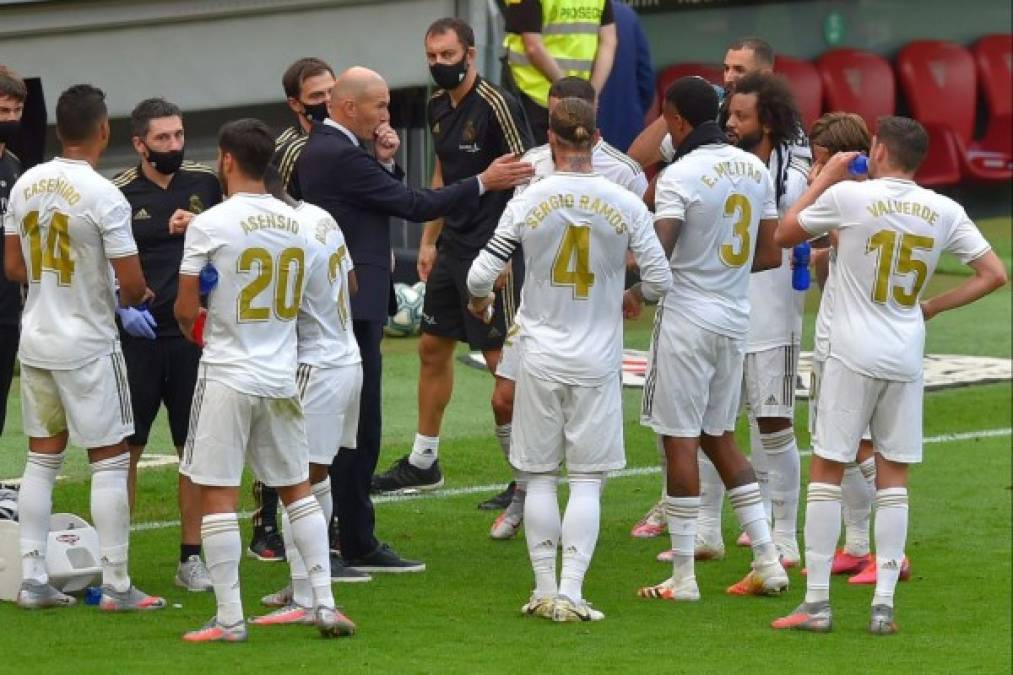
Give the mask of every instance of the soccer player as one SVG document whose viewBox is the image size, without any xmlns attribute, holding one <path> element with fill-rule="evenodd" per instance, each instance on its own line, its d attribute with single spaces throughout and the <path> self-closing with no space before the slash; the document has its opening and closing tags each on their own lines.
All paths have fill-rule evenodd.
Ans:
<svg viewBox="0 0 1013 675">
<path fill-rule="evenodd" d="M 276 488 L 288 514 L 292 539 L 306 569 L 313 597 L 314 621 L 324 636 L 351 635 L 356 626 L 335 607 L 331 589 L 326 521 L 308 480 L 309 458 L 303 411 L 296 386 L 297 348 L 296 321 L 314 260 L 308 247 L 305 223 L 292 208 L 267 193 L 262 180 L 275 146 L 268 128 L 259 120 L 245 119 L 224 124 L 219 134 L 219 172 L 228 200 L 194 218 L 187 229 L 175 313 L 183 334 L 191 336 L 200 311 L 198 274 L 210 263 L 219 273 L 218 285 L 209 293 L 199 380 L 180 471 L 202 488 L 202 542 L 217 601 L 217 614 L 203 628 L 184 634 L 186 642 L 243 641 L 246 637 L 239 583 L 239 562 L 242 550 L 236 509 L 244 464 L 247 459 L 258 479 Z"/>
<path fill-rule="evenodd" d="M 623 309 L 644 299 L 657 300 L 671 287 L 672 278 L 646 208 L 636 196 L 593 172 L 592 151 L 598 140 L 593 106 L 582 99 L 566 98 L 557 103 L 551 114 L 549 136 L 557 172 L 536 183 L 510 202 L 494 235 L 473 264 L 468 277 L 472 311 L 478 316 L 493 306 L 493 284 L 519 246 L 523 248 L 526 273 L 517 325 L 518 355 L 515 425 L 509 460 L 528 485 L 524 511 L 527 545 L 537 586 L 522 613 L 562 621 L 598 621 L 605 617 L 582 598 L 582 584 L 599 535 L 601 485 L 605 472 L 625 466 L 622 432 L 621 362 Z M 641 270 L 642 284 L 623 295 L 627 251 L 632 251 Z M 569 474 L 570 497 L 561 522 L 557 498 L 558 471 L 564 460 Z M 562 544 L 563 567 L 557 584 L 557 549 Z"/>
<path fill-rule="evenodd" d="M 302 199 L 296 167 L 298 159 L 307 142 L 313 123 L 321 123 L 328 118 L 327 107 L 335 80 L 333 71 L 329 65 L 320 59 L 308 57 L 298 59 L 286 69 L 282 77 L 282 82 L 287 104 L 296 117 L 296 123 L 282 131 L 275 140 L 275 151 L 271 163 L 280 176 L 285 191 L 295 200 Z M 253 532 L 247 555 L 262 561 L 275 562 L 285 559 L 285 545 L 277 526 L 278 495 L 276 491 L 258 481 L 253 482 L 253 493 L 255 508 L 252 519 Z M 332 557 L 332 573 L 335 561 Z"/>
<path fill-rule="evenodd" d="M 662 114 L 677 145 L 677 161 L 665 170 L 658 181 L 655 226 L 666 252 L 670 254 L 674 286 L 658 308 L 649 355 L 641 421 L 660 435 L 666 458 L 667 492 L 664 505 L 673 551 L 673 575 L 663 583 L 640 589 L 640 596 L 672 600 L 699 600 L 694 570 L 694 550 L 700 495 L 697 450 L 701 449 L 714 464 L 724 482 L 743 530 L 749 534 L 754 557 L 753 568 L 747 577 L 727 590 L 733 594 L 773 594 L 787 589 L 788 578 L 778 559 L 753 469 L 735 445 L 734 436 L 749 323 L 749 273 L 779 267 L 782 255 L 772 238 L 777 222 L 774 188 L 769 171 L 756 156 L 730 145 L 715 121 L 719 101 L 713 88 L 700 77 L 683 77 L 667 90 Z"/>
<path fill-rule="evenodd" d="M 1007 283 L 1005 267 L 957 202 L 915 184 L 914 177 L 928 150 L 928 136 L 920 123 L 904 117 L 881 117 L 869 151 L 868 181 L 848 181 L 848 165 L 859 153 L 839 153 L 832 157 L 776 230 L 776 242 L 785 247 L 836 232 L 837 238 L 829 350 L 820 385 L 805 523 L 807 589 L 804 602 L 790 614 L 773 622 L 773 627 L 825 632 L 832 628 L 829 578 L 841 520 L 841 481 L 846 464 L 854 461 L 863 430 L 869 427 L 876 453 L 876 498 L 875 533 L 877 578 L 868 631 L 877 634 L 895 634 L 894 595 L 906 543 L 908 512 L 907 480 L 910 465 L 922 461 L 923 358 L 925 322 L 942 312 L 971 303 Z M 955 288 L 922 302 L 922 295 L 943 251 L 949 251 L 973 270 L 974 275 Z"/>
<path fill-rule="evenodd" d="M 641 198 L 647 188 L 647 180 L 641 168 L 624 154 L 599 137 L 592 150 L 592 164 L 594 171 Z M 517 354 L 514 348 L 515 339 L 509 330 L 496 370 L 496 383 L 493 396 L 493 408 L 497 419 L 511 420 L 513 412 L 514 382 L 516 378 Z M 496 519 L 490 529 L 490 536 L 495 539 L 508 539 L 514 536 L 522 524 L 525 491 L 523 481 L 519 481 L 507 507 Z M 593 84 L 582 78 L 568 76 L 554 82 L 549 92 L 548 105 L 550 115 L 556 104 L 564 98 L 577 98 L 595 106 L 596 96 Z M 536 171 L 529 185 L 533 184 L 556 172 L 551 145 L 547 144 L 530 149 L 521 160 L 531 163 Z M 528 186 L 518 186 L 515 190 L 515 196 L 521 194 Z M 509 461 L 509 443 L 503 447 Z"/>
<path fill-rule="evenodd" d="M 25 84 L 16 74 L 0 64 L 0 221 L 6 209 L 10 193 L 22 170 L 21 160 L 8 148 L 8 144 L 14 140 L 19 132 L 27 91 Z M 0 432 L 2 432 L 6 422 L 6 404 L 14 374 L 14 366 L 18 348 L 22 302 L 20 284 L 0 277 Z"/>
<path fill-rule="evenodd" d="M 7 278 L 28 285 L 20 350 L 22 415 L 25 435 L 29 438 L 28 458 L 19 493 L 20 546 L 23 581 L 16 601 L 23 608 L 66 607 L 76 602 L 47 583 L 46 554 L 53 490 L 68 441 L 87 449 L 91 471 L 91 513 L 100 541 L 102 576 L 100 609 L 108 611 L 153 610 L 166 606 L 164 599 L 143 593 L 132 584 L 128 573 L 129 507 L 127 487 L 129 456 L 125 438 L 134 432 L 130 396 L 114 316 L 118 300 L 113 275 L 119 283 L 119 305 L 135 305 L 150 299 L 131 232 L 129 205 L 118 189 L 94 170 L 109 141 L 108 115 L 102 90 L 81 83 L 63 91 L 56 104 L 57 131 L 62 147 L 61 155 L 26 172 L 15 185 L 4 221 L 4 262 Z"/>
<path fill-rule="evenodd" d="M 196 384 L 200 349 L 182 336 L 172 314 L 186 226 L 194 215 L 221 202 L 221 186 L 212 168 L 184 160 L 184 128 L 180 108 L 161 98 L 141 100 L 131 113 L 132 142 L 140 160 L 137 167 L 124 171 L 112 180 L 130 204 L 132 215 L 132 232 L 138 247 L 143 273 L 156 296 L 146 309 L 117 308 L 121 329 L 120 336 L 131 395 L 135 432 L 127 440 L 131 455 L 130 500 L 133 511 L 138 462 L 147 443 L 151 427 L 163 402 L 166 408 L 172 441 L 179 456 L 186 439 L 190 408 Z M 184 475 L 179 476 L 178 499 L 181 521 L 181 544 L 174 584 L 190 591 L 212 591 L 211 582 L 200 556 L 200 492 Z"/>
<path fill-rule="evenodd" d="M 519 270 L 517 261 L 498 283 L 495 319 L 487 325 L 469 314 L 466 278 L 471 263 L 490 238 L 511 193 L 503 191 L 482 194 L 476 209 L 458 211 L 425 225 L 418 256 L 418 274 L 426 284 L 419 345 L 418 425 L 410 453 L 396 461 L 386 472 L 373 476 L 372 487 L 376 492 L 394 492 L 407 489 L 431 490 L 444 485 L 438 458 L 439 437 L 443 416 L 453 389 L 453 356 L 458 342 L 466 342 L 474 350 L 481 350 L 490 373 L 495 373 L 500 351 L 515 310 L 518 295 L 514 280 Z M 495 158 L 507 153 L 519 155 L 533 144 L 518 100 L 481 77 L 477 72 L 475 40 L 471 26 L 458 18 L 437 19 L 426 31 L 425 47 L 431 75 L 440 88 L 429 101 L 427 114 L 437 154 L 432 187 L 446 185 L 483 171 Z M 505 453 L 509 445 L 510 419 L 495 419 L 495 435 Z"/>
</svg>

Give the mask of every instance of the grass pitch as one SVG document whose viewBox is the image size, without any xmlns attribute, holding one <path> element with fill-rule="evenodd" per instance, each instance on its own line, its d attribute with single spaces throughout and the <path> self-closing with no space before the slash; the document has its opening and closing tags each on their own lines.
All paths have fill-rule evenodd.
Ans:
<svg viewBox="0 0 1013 675">
<path fill-rule="evenodd" d="M 749 552 L 735 547 L 736 521 L 728 508 L 725 513 L 726 560 L 698 564 L 697 575 L 703 597 L 700 603 L 681 605 L 635 598 L 636 587 L 665 579 L 671 568 L 653 560 L 668 539 L 633 540 L 628 528 L 660 494 L 660 475 L 638 472 L 610 480 L 604 497 L 601 535 L 584 594 L 607 615 L 604 623 L 557 625 L 519 615 L 532 581 L 523 539 L 495 543 L 486 535 L 493 516 L 474 507 L 495 490 L 466 490 L 505 482 L 506 468 L 494 438 L 488 403 L 492 383 L 486 373 L 458 365 L 455 394 L 445 421 L 441 454 L 448 490 L 434 497 L 378 503 L 378 535 L 406 556 L 424 559 L 430 568 L 423 575 L 377 576 L 371 584 L 335 586 L 337 599 L 361 629 L 355 638 L 324 642 L 308 627 L 251 628 L 248 644 L 185 646 L 179 635 L 202 624 L 215 610 L 211 594 L 188 594 L 172 586 L 178 542 L 174 468 L 151 469 L 142 473 L 131 553 L 132 575 L 138 585 L 179 605 L 150 615 L 107 616 L 88 606 L 31 613 L 0 603 L 0 672 L 34 673 L 334 671 L 419 673 L 554 672 L 1009 672 L 1011 643 L 1010 560 L 1011 392 L 1009 382 L 927 394 L 925 463 L 912 472 L 909 552 L 914 578 L 899 586 L 897 600 L 898 635 L 880 639 L 865 634 L 871 587 L 849 587 L 843 578 L 833 580 L 835 631 L 828 636 L 773 632 L 767 624 L 800 602 L 805 582 L 792 572 L 792 588 L 784 598 L 732 598 L 722 592 L 748 570 Z M 1006 288 L 974 306 L 943 315 L 929 323 L 927 352 L 1010 356 L 1011 294 Z M 407 451 L 414 428 L 417 367 L 414 339 L 385 341 L 385 436 L 381 467 Z M 72 450 L 53 507 L 88 516 L 88 485 L 84 453 Z M 657 465 L 653 439 L 637 422 L 640 391 L 624 392 L 628 466 L 648 468 Z M 246 613 L 257 614 L 259 597 L 286 583 L 287 567 L 244 560 L 241 572 Z M 8 429 L 0 443 L 0 477 L 19 476 L 25 455 L 16 388 L 9 402 Z M 1009 264 L 1010 220 L 983 222 L 983 229 Z M 644 349 L 649 339 L 650 315 L 627 326 L 627 345 Z M 150 453 L 172 453 L 165 425 L 160 420 L 153 431 Z M 808 447 L 805 403 L 799 403 L 796 423 L 801 447 Z M 959 275 L 939 274 L 928 291 L 937 292 L 960 281 Z M 813 295 L 808 302 L 807 331 L 818 299 Z M 246 489 L 243 508 L 252 504 Z"/>
</svg>

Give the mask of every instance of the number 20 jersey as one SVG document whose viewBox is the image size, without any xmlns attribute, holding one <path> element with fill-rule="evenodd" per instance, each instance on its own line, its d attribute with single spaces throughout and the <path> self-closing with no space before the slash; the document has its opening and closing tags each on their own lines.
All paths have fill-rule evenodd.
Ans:
<svg viewBox="0 0 1013 675">
<path fill-rule="evenodd" d="M 56 158 L 30 169 L 14 185 L 4 223 L 5 235 L 18 235 L 28 275 L 28 295 L 23 313 L 19 355 L 22 362 L 33 367 L 55 370 L 74 369 L 113 352 L 119 340 L 114 315 L 116 304 L 114 276 L 108 259 L 136 255 L 137 249 L 132 235 L 130 206 L 118 189 L 84 161 Z"/>
<path fill-rule="evenodd" d="M 286 398 L 296 395 L 297 342 L 296 323 L 312 260 L 307 248 L 304 220 L 291 207 L 267 194 L 237 193 L 218 205 L 196 216 L 187 228 L 180 274 L 196 276 L 208 262 L 218 270 L 218 284 L 208 295 L 208 314 L 204 332 L 205 345 L 201 359 L 203 374 L 207 379 L 221 382 L 240 392 L 263 397 Z"/>
<path fill-rule="evenodd" d="M 832 309 L 829 332 L 829 355 L 842 361 L 847 367 L 866 376 L 895 381 L 913 381 L 921 375 L 924 343 L 924 322 L 919 299 L 937 264 L 942 251 L 951 251 L 962 263 L 972 262 L 991 249 L 959 203 L 909 181 L 892 177 L 861 182 L 845 181 L 832 186 L 798 216 L 801 226 L 814 238 L 839 229 L 832 283 Z"/>
<path fill-rule="evenodd" d="M 773 183 L 767 167 L 755 156 L 731 145 L 713 144 L 699 147 L 666 168 L 658 180 L 656 188 L 656 220 L 675 219 L 684 221 L 670 259 L 674 287 L 664 298 L 664 311 L 676 314 L 707 330 L 736 339 L 744 339 L 748 334 L 750 309 L 748 291 L 759 221 L 778 218 Z"/>
</svg>

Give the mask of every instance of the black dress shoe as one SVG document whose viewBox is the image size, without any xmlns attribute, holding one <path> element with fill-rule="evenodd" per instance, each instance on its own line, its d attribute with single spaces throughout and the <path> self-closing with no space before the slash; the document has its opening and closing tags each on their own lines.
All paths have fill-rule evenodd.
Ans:
<svg viewBox="0 0 1013 675">
<path fill-rule="evenodd" d="M 407 454 L 394 463 L 386 472 L 373 476 L 371 483 L 371 491 L 375 493 L 398 492 L 413 490 L 433 490 L 442 487 L 444 483 L 438 459 L 427 469 L 421 469 L 411 464 Z"/>
<path fill-rule="evenodd" d="M 355 559 L 345 560 L 345 565 L 349 568 L 365 573 L 408 573 L 425 571 L 426 567 L 425 562 L 406 560 L 402 559 L 388 544 L 381 544 L 375 551 L 369 554 Z"/>
<path fill-rule="evenodd" d="M 479 503 L 478 510 L 501 510 L 508 507 L 512 500 L 516 489 L 516 482 L 512 480 L 504 490 L 486 501 Z"/>
</svg>

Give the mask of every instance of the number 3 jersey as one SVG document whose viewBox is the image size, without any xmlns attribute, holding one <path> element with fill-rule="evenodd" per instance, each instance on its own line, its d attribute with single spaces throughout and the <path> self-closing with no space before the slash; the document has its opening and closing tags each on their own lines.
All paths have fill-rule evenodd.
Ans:
<svg viewBox="0 0 1013 675">
<path fill-rule="evenodd" d="M 799 213 L 799 223 L 814 238 L 839 229 L 833 273 L 833 310 L 830 318 L 829 355 L 842 361 L 849 368 L 870 377 L 896 381 L 913 381 L 921 375 L 924 343 L 924 322 L 919 299 L 944 250 L 952 253 L 963 263 L 974 261 L 991 249 L 959 203 L 904 179 L 886 178 L 860 182 L 845 181 L 828 188 L 811 206 Z"/>
<path fill-rule="evenodd" d="M 666 168 L 657 181 L 655 220 L 676 219 L 683 222 L 670 262 L 674 283 L 664 302 L 664 310 L 681 316 L 703 328 L 731 338 L 744 339 L 748 334 L 750 308 L 748 291 L 759 221 L 778 218 L 773 182 L 767 168 L 756 156 L 730 145 L 712 144 L 699 147 Z"/>
<path fill-rule="evenodd" d="M 114 277 L 109 259 L 136 255 L 137 249 L 132 235 L 130 206 L 119 190 L 84 161 L 57 158 L 30 169 L 14 185 L 4 223 L 5 234 L 19 237 L 28 277 L 28 295 L 23 313 L 19 356 L 22 362 L 33 367 L 55 370 L 75 369 L 114 351 L 119 340 L 114 315 L 116 304 Z"/>
<path fill-rule="evenodd" d="M 208 262 L 218 270 L 218 285 L 207 295 L 208 315 L 204 330 L 205 346 L 201 358 L 204 376 L 247 394 L 275 398 L 296 396 L 295 374 L 297 366 L 296 322 L 312 259 L 307 251 L 306 226 L 294 209 L 268 194 L 237 193 L 218 205 L 196 216 L 187 228 L 180 274 L 196 276 Z"/>
</svg>

